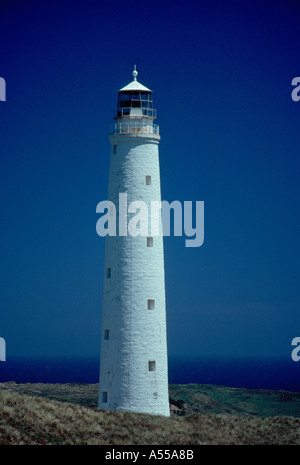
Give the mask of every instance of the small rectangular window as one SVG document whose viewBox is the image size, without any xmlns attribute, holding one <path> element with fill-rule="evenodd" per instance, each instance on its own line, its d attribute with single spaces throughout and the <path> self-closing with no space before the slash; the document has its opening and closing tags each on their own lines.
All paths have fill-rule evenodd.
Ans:
<svg viewBox="0 0 300 465">
<path fill-rule="evenodd" d="M 156 362 L 154 361 L 149 361 L 148 363 L 148 367 L 149 371 L 155 371 L 156 369 Z"/>
<path fill-rule="evenodd" d="M 109 340 L 109 331 L 110 330 L 106 329 L 104 331 L 104 340 Z"/>
<path fill-rule="evenodd" d="M 153 237 L 147 237 L 147 247 L 153 247 Z"/>
<path fill-rule="evenodd" d="M 155 306 L 155 301 L 152 299 L 148 299 L 148 309 L 150 310 L 154 310 Z"/>
<path fill-rule="evenodd" d="M 102 403 L 107 403 L 107 392 L 102 392 Z"/>
<path fill-rule="evenodd" d="M 113 154 L 116 154 L 117 150 L 117 145 L 113 145 Z"/>
<path fill-rule="evenodd" d="M 106 271 L 106 278 L 109 279 L 111 278 L 111 268 L 107 268 Z"/>
<path fill-rule="evenodd" d="M 151 177 L 152 176 L 148 175 L 146 177 L 146 185 L 151 185 Z"/>
</svg>

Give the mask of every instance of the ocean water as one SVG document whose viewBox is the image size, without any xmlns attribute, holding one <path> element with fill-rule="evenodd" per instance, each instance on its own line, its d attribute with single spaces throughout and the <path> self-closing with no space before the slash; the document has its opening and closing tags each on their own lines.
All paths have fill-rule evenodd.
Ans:
<svg viewBox="0 0 300 465">
<path fill-rule="evenodd" d="M 300 392 L 300 362 L 294 362 L 290 359 L 280 360 L 216 359 L 171 358 L 169 360 L 169 384 L 178 384 L 196 383 L 255 389 L 270 389 Z M 99 358 L 65 358 L 41 359 L 13 358 L 0 363 L 0 382 L 13 381 L 20 383 L 64 383 L 68 382 L 87 383 L 97 383 L 99 379 Z"/>
</svg>

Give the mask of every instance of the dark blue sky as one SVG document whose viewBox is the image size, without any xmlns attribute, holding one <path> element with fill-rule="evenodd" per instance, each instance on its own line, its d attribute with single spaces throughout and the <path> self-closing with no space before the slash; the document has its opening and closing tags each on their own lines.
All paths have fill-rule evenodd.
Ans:
<svg viewBox="0 0 300 465">
<path fill-rule="evenodd" d="M 291 99 L 291 80 L 299 74 L 299 40 L 300 6 L 296 1 L 143 2 L 55 1 L 10 1 L 0 2 L 0 75 L 6 80 L 7 102 L 0 102 L 1 208 L 1 282 L 0 336 L 6 338 L 7 356 L 99 356 L 100 340 L 104 239 L 96 235 L 96 205 L 107 197 L 110 146 L 108 136 L 119 88 L 131 81 L 133 64 L 139 65 L 139 80 L 152 90 L 161 134 L 160 159 L 163 200 L 203 200 L 205 204 L 205 242 L 201 248 L 185 248 L 183 238 L 165 238 L 165 253 L 169 355 L 273 357 L 290 357 L 292 339 L 300 334 L 299 299 L 299 127 L 300 103 Z"/>
</svg>

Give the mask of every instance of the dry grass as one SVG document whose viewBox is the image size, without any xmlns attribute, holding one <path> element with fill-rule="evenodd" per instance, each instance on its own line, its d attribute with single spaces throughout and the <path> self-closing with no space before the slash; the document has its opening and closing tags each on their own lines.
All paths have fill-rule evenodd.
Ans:
<svg viewBox="0 0 300 465">
<path fill-rule="evenodd" d="M 300 444 L 300 419 L 291 417 L 275 417 L 271 418 L 239 417 L 231 415 L 199 414 L 168 418 L 143 414 L 103 411 L 66 402 L 62 402 L 5 391 L 0 391 L 0 445 L 19 444 L 56 444 L 71 445 L 80 444 L 123 445 L 181 445 L 216 444 Z"/>
</svg>

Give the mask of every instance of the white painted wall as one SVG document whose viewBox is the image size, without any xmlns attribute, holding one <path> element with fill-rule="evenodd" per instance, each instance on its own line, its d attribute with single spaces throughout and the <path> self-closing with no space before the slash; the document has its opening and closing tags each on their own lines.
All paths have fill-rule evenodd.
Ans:
<svg viewBox="0 0 300 465">
<path fill-rule="evenodd" d="M 99 408 L 125 410 L 169 416 L 166 317 L 163 236 L 153 237 L 153 247 L 147 247 L 147 237 L 120 236 L 115 237 L 106 236 L 104 286 L 103 295 L 101 348 L 99 403 Z M 116 153 L 111 152 L 108 199 L 114 202 L 118 210 L 119 193 L 127 193 L 128 204 L 135 200 L 142 200 L 149 205 L 152 200 L 161 200 L 158 145 L 160 136 L 142 135 L 138 136 L 114 134 L 110 136 L 111 146 L 117 145 Z M 148 299 L 155 300 L 155 309 L 148 310 Z M 156 361 L 156 371 L 149 371 L 149 361 Z M 106 279 L 106 270 L 111 267 L 111 279 Z M 102 403 L 102 392 L 107 392 L 107 402 Z M 146 185 L 146 175 L 151 176 L 151 186 Z M 104 340 L 104 332 L 107 328 L 109 332 L 109 340 Z"/>
</svg>

